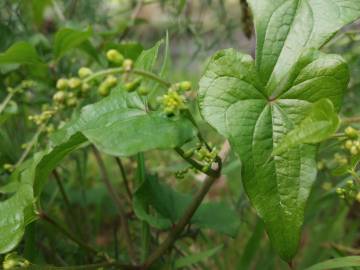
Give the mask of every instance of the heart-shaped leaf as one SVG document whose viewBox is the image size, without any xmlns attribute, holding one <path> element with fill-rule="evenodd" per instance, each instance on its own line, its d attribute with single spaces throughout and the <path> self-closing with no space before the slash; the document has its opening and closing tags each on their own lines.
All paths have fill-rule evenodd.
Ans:
<svg viewBox="0 0 360 270">
<path fill-rule="evenodd" d="M 242 178 L 245 189 L 253 205 L 264 222 L 269 236 L 275 248 L 284 260 L 290 261 L 296 253 L 303 222 L 305 204 L 316 175 L 316 166 L 315 162 L 316 146 L 308 144 L 295 144 L 282 153 L 272 156 L 273 151 L 290 131 L 300 124 L 313 104 L 321 99 L 328 98 L 333 104 L 337 111 L 340 107 L 343 94 L 349 79 L 348 69 L 344 60 L 339 56 L 322 54 L 317 50 L 343 26 L 360 17 L 360 0 L 336 0 L 332 1 L 318 0 L 250 0 L 253 12 L 257 36 L 256 62 L 250 56 L 242 54 L 231 49 L 220 51 L 213 56 L 200 82 L 199 104 L 203 118 L 230 140 L 233 149 L 240 157 L 242 164 Z"/>
</svg>

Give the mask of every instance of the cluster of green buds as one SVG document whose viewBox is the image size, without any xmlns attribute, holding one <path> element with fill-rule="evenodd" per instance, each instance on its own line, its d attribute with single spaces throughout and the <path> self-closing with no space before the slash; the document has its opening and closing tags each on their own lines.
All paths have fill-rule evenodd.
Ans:
<svg viewBox="0 0 360 270">
<path fill-rule="evenodd" d="M 19 269 L 21 268 L 22 269 L 28 268 L 30 266 L 30 262 L 27 260 L 18 255 L 15 251 L 14 253 L 10 253 L 5 256 L 2 267 L 4 270 Z"/>
<path fill-rule="evenodd" d="M 186 99 L 184 93 L 185 92 L 190 91 L 192 87 L 190 82 L 186 81 L 182 81 L 184 82 L 177 83 L 171 86 L 168 90 L 166 94 L 161 97 L 160 96 L 159 102 L 160 101 L 163 108 L 164 113 L 169 116 L 177 115 L 181 112 L 179 111 L 186 109 Z"/>
<path fill-rule="evenodd" d="M 188 167 L 190 168 L 186 168 L 175 172 L 175 177 L 178 179 L 184 179 L 186 174 L 190 171 L 188 170 L 190 170 L 194 167 Z"/>
<path fill-rule="evenodd" d="M 344 166 L 348 164 L 349 162 L 346 156 L 338 153 L 335 153 L 334 155 L 334 159 L 336 163 L 340 166 Z"/>
<path fill-rule="evenodd" d="M 347 184 L 343 187 L 340 187 L 336 189 L 336 192 L 340 198 L 349 201 L 358 200 L 356 201 L 360 202 L 360 193 L 356 186 L 356 185 L 353 180 L 349 180 L 345 183 Z"/>
<path fill-rule="evenodd" d="M 46 123 L 49 119 L 55 115 L 56 111 L 57 110 L 44 109 L 41 113 L 36 115 L 32 115 L 28 116 L 28 120 L 32 121 L 37 125 L 39 126 Z"/>
<path fill-rule="evenodd" d="M 212 145 L 205 145 L 202 143 L 198 143 L 195 148 L 188 149 L 185 153 L 185 157 L 189 158 L 194 156 L 196 159 L 200 161 L 203 167 L 202 166 L 202 171 L 206 172 L 210 170 L 212 166 L 212 165 L 216 160 L 217 154 L 218 156 L 218 151 L 216 147 L 212 147 Z"/>
<path fill-rule="evenodd" d="M 345 134 L 347 138 L 343 145 L 345 149 L 349 151 L 349 153 L 353 156 L 357 156 L 360 152 L 360 148 L 359 131 L 350 126 L 345 129 Z"/>
</svg>

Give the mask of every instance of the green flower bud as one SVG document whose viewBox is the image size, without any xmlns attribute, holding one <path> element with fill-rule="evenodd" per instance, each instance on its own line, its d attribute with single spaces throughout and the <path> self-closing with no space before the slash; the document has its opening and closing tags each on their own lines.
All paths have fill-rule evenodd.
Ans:
<svg viewBox="0 0 360 270">
<path fill-rule="evenodd" d="M 78 88 L 81 84 L 82 83 L 80 79 L 75 77 L 74 77 L 70 79 L 69 78 L 68 84 L 71 89 L 73 89 Z"/>
<path fill-rule="evenodd" d="M 121 65 L 123 63 L 124 59 L 123 55 L 116 50 L 115 49 L 111 49 L 107 51 L 106 56 L 109 61 L 114 63 L 117 64 Z"/>
<path fill-rule="evenodd" d="M 125 59 L 122 64 L 122 66 L 126 72 L 130 72 L 132 70 L 133 66 L 133 61 L 130 59 Z"/>
<path fill-rule="evenodd" d="M 337 188 L 336 191 L 336 193 L 340 195 L 344 193 L 345 190 L 341 188 Z"/>
<path fill-rule="evenodd" d="M 84 78 L 90 76 L 92 74 L 92 70 L 89 68 L 85 67 L 81 67 L 78 71 L 78 75 L 80 78 Z"/>
<path fill-rule="evenodd" d="M 353 145 L 353 141 L 351 140 L 346 140 L 345 145 L 344 143 L 345 148 L 350 150 L 351 149 Z"/>
<path fill-rule="evenodd" d="M 137 91 L 139 95 L 143 96 L 147 96 L 150 92 L 149 88 L 142 86 L 138 88 Z"/>
<path fill-rule="evenodd" d="M 75 107 L 78 103 L 78 101 L 76 97 L 70 97 L 72 98 L 68 98 L 66 102 L 66 105 L 70 107 Z"/>
<path fill-rule="evenodd" d="M 185 157 L 189 158 L 194 155 L 194 149 L 189 149 L 191 150 L 187 150 L 184 154 Z"/>
<path fill-rule="evenodd" d="M 64 91 L 60 91 L 56 92 L 53 96 L 53 100 L 57 103 L 63 103 L 66 97 L 66 95 Z"/>
<path fill-rule="evenodd" d="M 109 95 L 110 92 L 110 88 L 104 83 L 100 84 L 100 85 L 98 89 L 98 93 L 99 95 L 104 97 Z"/>
<path fill-rule="evenodd" d="M 179 85 L 180 89 L 180 90 L 185 91 L 190 91 L 192 87 L 192 85 L 190 81 L 183 81 L 182 83 L 181 81 Z"/>
<path fill-rule="evenodd" d="M 357 147 L 356 146 L 352 146 L 350 150 L 351 155 L 355 156 L 359 154 L 359 151 Z"/>
<path fill-rule="evenodd" d="M 358 192 L 356 196 L 356 200 L 360 203 L 360 192 Z"/>
<path fill-rule="evenodd" d="M 81 90 L 83 93 L 87 93 L 90 89 L 90 85 L 87 83 L 83 83 L 81 87 Z"/>
<path fill-rule="evenodd" d="M 60 90 L 65 90 L 69 85 L 69 84 L 68 80 L 64 78 L 60 78 L 57 82 L 56 84 L 56 88 Z"/>
<path fill-rule="evenodd" d="M 345 134 L 350 138 L 357 138 L 358 136 L 358 131 L 352 127 L 350 126 L 345 129 Z"/>
<path fill-rule="evenodd" d="M 353 180 L 348 180 L 346 183 L 349 188 L 351 188 L 355 185 L 354 184 Z"/>
<path fill-rule="evenodd" d="M 107 86 L 109 88 L 111 88 L 117 84 L 117 79 L 114 75 L 110 75 L 108 76 L 107 76 L 104 82 Z"/>
<path fill-rule="evenodd" d="M 322 184 L 322 188 L 326 191 L 328 191 L 332 189 L 332 183 L 330 182 L 325 182 Z"/>
<path fill-rule="evenodd" d="M 12 164 L 6 163 L 3 165 L 3 169 L 6 171 L 11 172 L 14 170 L 14 166 Z"/>
<path fill-rule="evenodd" d="M 140 86 L 141 82 L 141 78 L 138 78 L 133 81 L 125 84 L 125 88 L 127 92 L 132 92 L 136 90 L 138 90 L 136 89 Z"/>
<path fill-rule="evenodd" d="M 3 269 L 5 270 L 9 270 L 14 269 L 18 266 L 16 261 L 11 259 L 7 259 L 9 260 L 5 260 L 3 263 Z"/>
</svg>

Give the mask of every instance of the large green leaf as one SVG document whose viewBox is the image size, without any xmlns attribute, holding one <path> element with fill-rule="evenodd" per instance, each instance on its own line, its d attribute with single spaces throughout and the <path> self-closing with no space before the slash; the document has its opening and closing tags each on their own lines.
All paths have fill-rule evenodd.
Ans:
<svg viewBox="0 0 360 270">
<path fill-rule="evenodd" d="M 22 184 L 16 193 L 8 199 L 4 201 L 0 202 L 0 254 L 6 253 L 13 249 L 19 243 L 23 236 L 25 230 L 25 226 L 33 220 L 35 216 L 32 206 L 34 200 L 33 195 L 32 184 Z"/>
<path fill-rule="evenodd" d="M 42 62 L 34 47 L 30 44 L 26 42 L 21 41 L 21 42 L 14 43 L 13 45 L 4 52 L 0 54 L 0 64 L 24 64 L 35 65 L 42 64 Z"/>
<path fill-rule="evenodd" d="M 319 270 L 338 269 L 343 269 L 346 267 L 360 267 L 360 256 L 349 256 L 347 257 L 342 257 L 328 260 L 314 265 L 310 267 L 305 269 L 306 270 Z"/>
<path fill-rule="evenodd" d="M 137 190 L 134 195 L 133 206 L 135 213 L 140 219 L 146 221 L 152 226 L 159 229 L 170 229 L 172 225 L 177 223 L 182 216 L 185 210 L 192 200 L 192 196 L 187 194 L 179 193 L 166 184 L 162 183 L 154 176 L 147 176 L 146 179 Z M 190 223 L 202 228 L 208 228 L 230 236 L 235 238 L 239 225 L 239 221 L 236 212 L 224 203 L 217 203 L 209 202 L 201 205 L 192 218 Z M 147 213 L 146 209 L 150 204 L 157 212 L 152 214 Z"/>
<path fill-rule="evenodd" d="M 242 164 L 242 178 L 245 189 L 253 205 L 264 222 L 269 236 L 275 248 L 284 260 L 290 261 L 297 251 L 304 215 L 305 204 L 316 176 L 315 155 L 317 146 L 310 144 L 294 145 L 281 154 L 272 156 L 272 152 L 285 136 L 304 119 L 312 104 L 327 97 L 333 104 L 337 111 L 340 107 L 343 94 L 349 80 L 348 67 L 340 56 L 324 54 L 316 51 L 344 25 L 360 17 L 360 0 L 336 0 L 332 1 L 318 0 L 250 0 L 254 15 L 257 38 L 256 62 L 250 56 L 242 54 L 231 49 L 218 52 L 212 58 L 200 82 L 199 104 L 203 117 L 224 136 L 228 138 L 233 148 L 240 157 Z"/>
<path fill-rule="evenodd" d="M 167 117 L 159 112 L 148 112 L 135 93 L 129 94 L 120 86 L 112 91 L 111 95 L 97 103 L 87 106 L 83 108 L 79 117 L 56 134 L 53 139 L 57 142 L 67 140 L 67 138 L 77 132 L 81 132 L 87 139 L 98 147 L 102 151 L 108 154 L 118 156 L 127 156 L 153 149 L 162 149 L 173 148 L 182 144 L 194 136 L 194 129 L 190 121 L 182 117 L 172 119 Z"/>
<path fill-rule="evenodd" d="M 86 30 L 83 31 L 69 28 L 62 28 L 56 33 L 54 43 L 54 55 L 56 59 L 58 59 L 62 57 L 66 52 L 70 50 L 78 47 L 90 38 L 92 34 L 92 30 L 90 28 Z"/>
</svg>

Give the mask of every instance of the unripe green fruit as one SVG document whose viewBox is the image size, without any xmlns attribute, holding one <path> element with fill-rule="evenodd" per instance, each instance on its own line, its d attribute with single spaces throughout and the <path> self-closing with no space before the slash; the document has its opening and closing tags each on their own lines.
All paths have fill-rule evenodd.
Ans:
<svg viewBox="0 0 360 270">
<path fill-rule="evenodd" d="M 350 126 L 345 129 L 345 134 L 350 138 L 357 138 L 358 136 L 358 131 L 352 127 Z"/>
<path fill-rule="evenodd" d="M 73 89 L 78 88 L 81 84 L 82 83 L 80 79 L 75 77 L 74 77 L 70 79 L 69 78 L 68 84 L 71 89 Z"/>
<path fill-rule="evenodd" d="M 141 78 L 138 78 L 133 81 L 125 84 L 125 88 L 127 92 L 132 92 L 134 91 L 140 86 L 141 82 Z"/>
<path fill-rule="evenodd" d="M 100 85 L 98 89 L 98 93 L 99 95 L 104 97 L 109 95 L 110 91 L 109 87 L 105 84 L 104 83 L 100 84 Z"/>
<path fill-rule="evenodd" d="M 359 151 L 357 147 L 356 146 L 352 146 L 350 150 L 351 155 L 355 155 L 354 156 L 359 154 Z"/>
<path fill-rule="evenodd" d="M 108 88 L 110 88 L 116 85 L 117 83 L 117 78 L 115 76 L 111 75 L 107 76 L 107 77 L 104 82 Z"/>
<path fill-rule="evenodd" d="M 149 88 L 141 86 L 142 87 L 139 87 L 137 91 L 139 95 L 143 96 L 147 96 L 150 92 Z"/>
<path fill-rule="evenodd" d="M 85 93 L 89 91 L 90 89 L 90 85 L 87 83 L 83 83 L 81 89 L 82 92 Z"/>
<path fill-rule="evenodd" d="M 92 74 L 92 70 L 89 68 L 85 67 L 81 67 L 78 71 L 78 75 L 80 78 L 84 78 L 91 75 Z"/>
<path fill-rule="evenodd" d="M 132 70 L 133 66 L 133 61 L 130 59 L 125 59 L 123 62 L 122 66 L 126 72 L 128 72 Z"/>
<path fill-rule="evenodd" d="M 353 142 L 350 140 L 346 140 L 345 144 L 345 148 L 350 150 L 353 145 Z"/>
<path fill-rule="evenodd" d="M 114 49 L 109 49 L 111 50 L 107 51 L 106 56 L 109 61 L 114 63 L 117 64 L 121 65 L 123 63 L 124 59 L 123 55 L 116 50 Z"/>
<path fill-rule="evenodd" d="M 179 86 L 180 88 L 180 90 L 185 91 L 190 91 L 192 87 L 192 85 L 190 81 L 185 81 L 181 82 Z"/>
<path fill-rule="evenodd" d="M 67 99 L 66 104 L 67 106 L 71 107 L 75 107 L 77 104 L 77 99 L 74 97 Z"/>
<path fill-rule="evenodd" d="M 62 78 L 58 80 L 56 84 L 56 88 L 60 90 L 64 90 L 65 89 L 69 86 L 68 81 L 67 79 L 63 78 Z"/>
<path fill-rule="evenodd" d="M 60 91 L 56 92 L 53 96 L 53 100 L 57 103 L 63 103 L 66 97 L 66 95 L 64 91 Z"/>
</svg>

